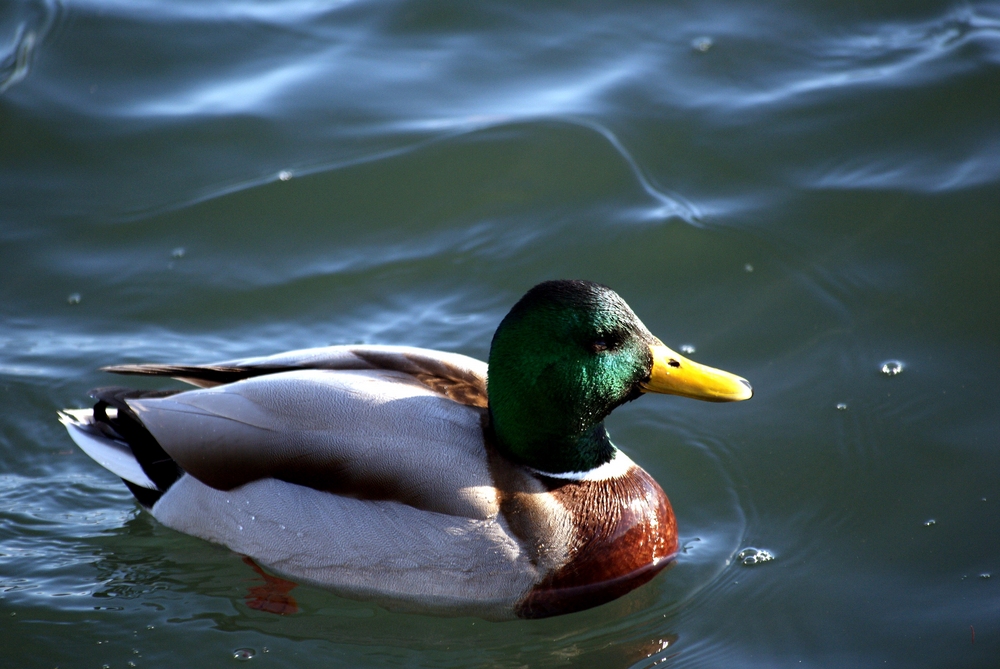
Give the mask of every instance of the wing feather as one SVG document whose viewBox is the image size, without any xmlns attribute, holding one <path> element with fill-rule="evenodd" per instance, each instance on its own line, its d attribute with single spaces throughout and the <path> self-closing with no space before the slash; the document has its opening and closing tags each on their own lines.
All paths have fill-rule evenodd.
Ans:
<svg viewBox="0 0 1000 669">
<path fill-rule="evenodd" d="M 232 384 L 174 394 L 168 397 L 129 399 L 128 405 L 170 457 L 195 478 L 216 489 L 230 490 L 256 480 L 272 478 L 356 498 L 397 500 L 418 508 L 474 518 L 492 517 L 499 511 L 482 435 L 483 409 L 457 403 L 399 371 L 306 369 L 249 378 Z"/>
<path fill-rule="evenodd" d="M 466 356 L 413 347 L 355 345 L 303 349 L 269 356 L 240 359 L 205 365 L 153 364 L 118 365 L 101 368 L 105 371 L 121 374 L 172 377 L 199 387 L 207 388 L 261 376 L 296 370 L 314 369 L 337 370 L 380 370 L 400 372 L 439 394 L 461 404 L 483 408 L 487 407 L 486 378 L 486 364 Z"/>
</svg>

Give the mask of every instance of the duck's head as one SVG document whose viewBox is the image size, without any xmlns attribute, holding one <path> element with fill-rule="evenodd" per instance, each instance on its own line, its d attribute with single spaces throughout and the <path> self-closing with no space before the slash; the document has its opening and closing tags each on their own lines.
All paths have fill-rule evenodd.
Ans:
<svg viewBox="0 0 1000 669">
<path fill-rule="evenodd" d="M 665 393 L 717 402 L 745 400 L 753 396 L 749 383 L 738 376 L 693 362 L 669 349 L 647 329 L 621 297 L 607 287 L 587 281 L 565 280 L 540 283 L 529 291 L 502 320 L 493 337 L 489 359 L 488 389 L 491 424 L 498 447 L 510 458 L 546 473 L 584 472 L 609 461 L 615 452 L 602 422 L 614 408 L 647 392 Z"/>
</svg>

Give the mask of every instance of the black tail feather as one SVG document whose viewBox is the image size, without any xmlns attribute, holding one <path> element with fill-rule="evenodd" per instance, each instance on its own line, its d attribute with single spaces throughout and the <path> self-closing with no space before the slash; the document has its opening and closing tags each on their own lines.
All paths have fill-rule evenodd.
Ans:
<svg viewBox="0 0 1000 669">
<path fill-rule="evenodd" d="M 155 503 L 161 498 L 165 491 L 159 490 L 154 490 L 137 485 L 125 479 L 121 479 L 140 504 L 142 506 L 148 510 L 152 508 Z"/>
<path fill-rule="evenodd" d="M 176 394 L 178 390 L 158 391 L 135 390 L 122 387 L 105 387 L 92 390 L 89 394 L 98 400 L 93 409 L 94 424 L 105 436 L 126 443 L 144 472 L 159 490 L 152 490 L 124 481 L 142 506 L 151 507 L 184 472 L 162 448 L 128 405 L 126 399 L 154 397 L 164 397 Z M 109 407 L 116 409 L 116 415 L 110 417 L 107 411 Z"/>
</svg>

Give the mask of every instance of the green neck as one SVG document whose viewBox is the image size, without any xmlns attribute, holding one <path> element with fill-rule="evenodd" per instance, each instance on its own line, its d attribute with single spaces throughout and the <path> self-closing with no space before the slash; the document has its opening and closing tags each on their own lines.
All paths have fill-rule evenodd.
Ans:
<svg viewBox="0 0 1000 669">
<path fill-rule="evenodd" d="M 503 406 L 499 407 L 491 403 L 490 410 L 491 426 L 498 447 L 505 456 L 515 461 L 541 471 L 556 474 L 560 473 L 588 471 L 610 461 L 614 456 L 615 448 L 610 440 L 602 420 L 595 424 L 571 425 L 561 422 L 564 412 L 541 409 L 537 405 L 529 420 L 523 420 L 519 411 L 507 412 Z"/>
<path fill-rule="evenodd" d="M 640 395 L 638 383 L 648 377 L 651 364 L 648 344 L 653 338 L 624 302 L 610 289 L 584 282 L 548 282 L 530 290 L 502 321 L 494 336 L 489 359 L 488 388 L 491 425 L 499 449 L 508 458 L 544 472 L 555 473 L 586 471 L 610 461 L 616 451 L 604 428 L 604 419 L 615 407 Z"/>
</svg>

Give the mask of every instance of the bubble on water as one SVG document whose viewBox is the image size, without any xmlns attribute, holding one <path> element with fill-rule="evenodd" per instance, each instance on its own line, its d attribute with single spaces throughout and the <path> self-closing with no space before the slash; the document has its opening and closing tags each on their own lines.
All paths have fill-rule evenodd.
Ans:
<svg viewBox="0 0 1000 669">
<path fill-rule="evenodd" d="M 233 651 L 233 656 L 235 660 L 242 661 L 247 661 L 251 659 L 256 655 L 256 651 L 251 648 L 240 648 Z"/>
<path fill-rule="evenodd" d="M 171 254 L 173 258 L 178 259 L 184 257 L 186 253 L 186 249 L 183 247 L 177 247 L 172 250 Z"/>
<path fill-rule="evenodd" d="M 748 263 L 744 265 L 744 270 L 749 273 L 752 273 L 754 270 L 753 264 Z"/>
<path fill-rule="evenodd" d="M 901 361 L 895 360 L 889 360 L 882 363 L 881 368 L 882 373 L 887 376 L 894 376 L 899 374 L 904 370 L 904 365 Z"/>
<path fill-rule="evenodd" d="M 288 170 L 281 170 L 278 175 L 279 180 L 284 181 L 289 181 L 292 177 L 292 172 Z"/>
<path fill-rule="evenodd" d="M 924 522 L 924 527 L 928 527 L 932 526 L 936 524 L 936 520 L 934 519 L 928 519 L 928 520 Z"/>
<path fill-rule="evenodd" d="M 687 355 L 690 355 L 696 352 L 696 347 L 690 344 L 685 344 L 680 346 L 681 352 Z"/>
<path fill-rule="evenodd" d="M 67 303 L 71 305 L 75 305 L 80 303 L 82 298 L 80 293 L 73 293 L 67 296 Z"/>
<path fill-rule="evenodd" d="M 710 37 L 703 36 L 694 39 L 692 42 L 692 46 L 695 50 L 703 53 L 708 51 L 713 46 L 714 42 Z"/>
<path fill-rule="evenodd" d="M 737 555 L 737 559 L 745 566 L 753 566 L 774 560 L 775 558 L 774 554 L 767 550 L 749 547 L 740 551 Z"/>
<path fill-rule="evenodd" d="M 848 410 L 848 405 L 845 403 L 841 402 L 841 403 L 836 404 L 836 409 L 840 411 L 844 411 Z"/>
</svg>

